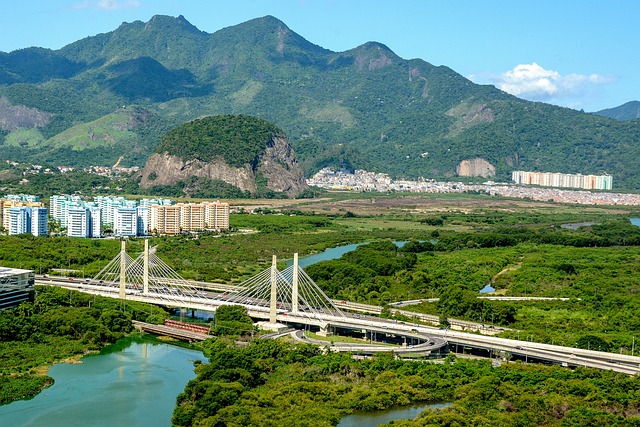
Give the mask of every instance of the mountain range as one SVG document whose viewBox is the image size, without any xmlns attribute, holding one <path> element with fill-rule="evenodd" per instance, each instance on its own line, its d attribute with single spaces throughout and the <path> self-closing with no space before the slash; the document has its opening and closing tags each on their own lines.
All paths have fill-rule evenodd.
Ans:
<svg viewBox="0 0 640 427">
<path fill-rule="evenodd" d="M 122 165 L 143 165 L 166 132 L 196 118 L 227 114 L 243 114 L 260 117 L 279 126 L 288 137 L 307 176 L 326 166 L 345 169 L 359 168 L 409 178 L 456 178 L 456 169 L 470 175 L 480 174 L 472 168 L 460 168 L 460 163 L 482 165 L 483 171 L 495 170 L 495 179 L 508 180 L 512 169 L 591 174 L 612 174 L 615 188 L 640 189 L 640 119 L 622 121 L 547 104 L 522 100 L 488 85 L 477 85 L 446 66 L 435 66 L 421 59 L 402 59 L 380 42 L 369 42 L 343 52 L 333 52 L 309 42 L 274 17 L 265 16 L 209 34 L 194 27 L 183 17 L 155 16 L 147 22 L 124 23 L 112 32 L 91 36 L 56 50 L 29 48 L 0 55 L 0 157 L 75 166 L 94 164 L 111 165 L 123 156 Z"/>
<path fill-rule="evenodd" d="M 602 110 L 596 112 L 595 114 L 621 121 L 640 119 L 640 101 L 631 101 L 619 106 Z"/>
</svg>

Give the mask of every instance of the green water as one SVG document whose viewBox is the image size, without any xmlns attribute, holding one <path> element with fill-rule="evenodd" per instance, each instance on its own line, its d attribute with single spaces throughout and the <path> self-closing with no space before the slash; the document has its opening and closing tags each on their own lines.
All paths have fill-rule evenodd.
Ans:
<svg viewBox="0 0 640 427">
<path fill-rule="evenodd" d="M 393 420 L 414 419 L 423 411 L 427 409 L 440 409 L 450 405 L 450 403 L 437 404 L 413 406 L 403 407 L 371 412 L 355 413 L 342 418 L 337 427 L 371 427 L 389 423 Z"/>
<path fill-rule="evenodd" d="M 311 265 L 323 261 L 331 260 L 339 258 L 343 255 L 348 252 L 354 251 L 357 247 L 368 243 L 358 243 L 354 244 L 350 244 L 327 249 L 320 253 L 299 258 L 299 265 L 302 269 Z M 397 241 L 399 242 L 394 242 L 398 247 L 402 247 L 407 241 Z M 287 267 L 293 265 L 293 260 L 289 260 L 285 263 Z"/>
<path fill-rule="evenodd" d="M 58 364 L 51 367 L 49 374 L 56 382 L 31 400 L 14 402 L 0 407 L 0 425 L 61 427 L 78 426 L 125 426 L 129 427 L 144 426 L 169 426 L 177 395 L 184 390 L 186 383 L 195 377 L 193 360 L 206 360 L 201 352 L 176 346 L 158 343 L 150 339 L 129 339 L 107 348 L 99 355 L 82 357 L 82 364 Z"/>
</svg>

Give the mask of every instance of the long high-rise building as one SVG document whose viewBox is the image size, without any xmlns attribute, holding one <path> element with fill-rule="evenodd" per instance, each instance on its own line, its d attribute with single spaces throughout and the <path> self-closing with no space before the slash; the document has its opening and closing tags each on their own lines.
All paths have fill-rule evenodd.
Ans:
<svg viewBox="0 0 640 427">
<path fill-rule="evenodd" d="M 35 236 L 48 236 L 48 209 L 43 207 L 31 207 L 30 230 L 31 234 Z"/>
<path fill-rule="evenodd" d="M 38 201 L 38 196 L 20 194 L 22 195 L 7 195 L 0 199 L 0 224 L 4 229 L 8 231 L 10 226 L 10 221 L 9 210 L 14 207 L 44 207 L 43 203 Z"/>
<path fill-rule="evenodd" d="M 96 206 L 91 206 L 93 207 L 88 207 L 90 220 L 90 237 L 94 238 L 98 238 L 102 237 L 102 210 Z"/>
<path fill-rule="evenodd" d="M 150 218 L 151 218 L 149 227 L 152 232 L 160 234 L 179 234 L 181 231 L 181 206 L 177 205 L 165 206 L 167 205 L 153 205 L 150 209 Z"/>
<path fill-rule="evenodd" d="M 227 203 L 215 202 L 204 202 L 199 204 L 191 203 L 179 203 L 171 206 L 153 205 L 150 209 L 150 223 L 149 227 L 150 231 L 160 234 L 177 234 L 181 232 L 186 232 L 210 230 L 221 230 L 229 228 L 229 206 Z"/>
<path fill-rule="evenodd" d="M 593 175 L 571 174 L 544 172 L 512 171 L 512 179 L 516 184 L 529 185 L 535 185 L 551 187 L 578 188 L 585 189 L 608 190 L 612 190 L 612 177 L 609 175 L 603 175 L 599 176 Z"/>
<path fill-rule="evenodd" d="M 9 214 L 9 221 L 8 234 L 13 235 L 24 234 L 29 233 L 30 223 L 29 213 L 28 208 L 24 207 L 12 207 L 8 210 Z"/>
<path fill-rule="evenodd" d="M 9 235 L 25 234 L 29 233 L 35 236 L 44 236 L 48 235 L 48 210 L 43 207 L 16 206 L 8 209 L 8 215 L 9 223 L 7 229 Z"/>
<path fill-rule="evenodd" d="M 114 234 L 122 236 L 136 236 L 138 228 L 137 223 L 138 216 L 137 215 L 137 208 L 133 207 L 120 207 L 115 209 L 114 222 Z"/>
<path fill-rule="evenodd" d="M 67 216 L 67 235 L 70 237 L 77 237 L 86 238 L 91 237 L 91 216 L 89 208 L 83 207 L 72 207 L 68 209 Z"/>
<path fill-rule="evenodd" d="M 221 230 L 229 229 L 229 216 L 230 212 L 228 203 L 214 202 L 204 202 L 205 208 L 205 218 L 206 228 L 210 229 Z"/>
</svg>

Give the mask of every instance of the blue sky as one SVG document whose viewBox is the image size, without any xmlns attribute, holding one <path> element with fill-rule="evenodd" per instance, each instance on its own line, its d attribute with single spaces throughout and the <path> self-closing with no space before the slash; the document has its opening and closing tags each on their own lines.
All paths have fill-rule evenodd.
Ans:
<svg viewBox="0 0 640 427">
<path fill-rule="evenodd" d="M 0 17 L 0 51 L 7 52 L 32 46 L 56 49 L 82 38 L 115 30 L 122 22 L 147 21 L 155 14 L 183 16 L 199 29 L 210 33 L 263 15 L 272 15 L 280 19 L 291 29 L 313 43 L 334 51 L 348 50 L 368 41 L 376 41 L 386 45 L 403 58 L 420 58 L 435 65 L 445 65 L 477 83 L 491 84 L 522 98 L 590 111 L 614 107 L 633 100 L 640 100 L 640 28 L 640 0 L 393 0 L 58 0 L 3 1 Z"/>
</svg>

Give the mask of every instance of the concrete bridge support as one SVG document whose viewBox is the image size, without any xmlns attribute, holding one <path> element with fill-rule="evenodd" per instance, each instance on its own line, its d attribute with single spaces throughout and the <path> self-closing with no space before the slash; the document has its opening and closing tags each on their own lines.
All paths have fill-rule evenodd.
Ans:
<svg viewBox="0 0 640 427">
<path fill-rule="evenodd" d="M 121 239 L 120 267 L 120 276 L 119 299 L 126 299 L 126 241 Z"/>
<path fill-rule="evenodd" d="M 277 322 L 277 266 L 276 257 L 274 254 L 272 257 L 271 278 L 270 301 L 270 315 L 269 319 L 270 323 L 275 325 Z"/>
<path fill-rule="evenodd" d="M 143 293 L 146 295 L 149 291 L 149 243 L 148 239 L 144 239 L 144 245 L 143 268 Z"/>
<path fill-rule="evenodd" d="M 327 323 L 320 326 L 320 329 L 317 335 L 326 337 L 333 336 L 333 331 L 331 325 L 328 323 Z"/>
<path fill-rule="evenodd" d="M 298 274 L 298 253 L 294 253 L 293 269 L 292 282 L 292 307 L 291 309 L 292 313 L 298 313 L 299 311 L 298 302 L 299 298 L 298 283 L 299 285 Z"/>
</svg>

